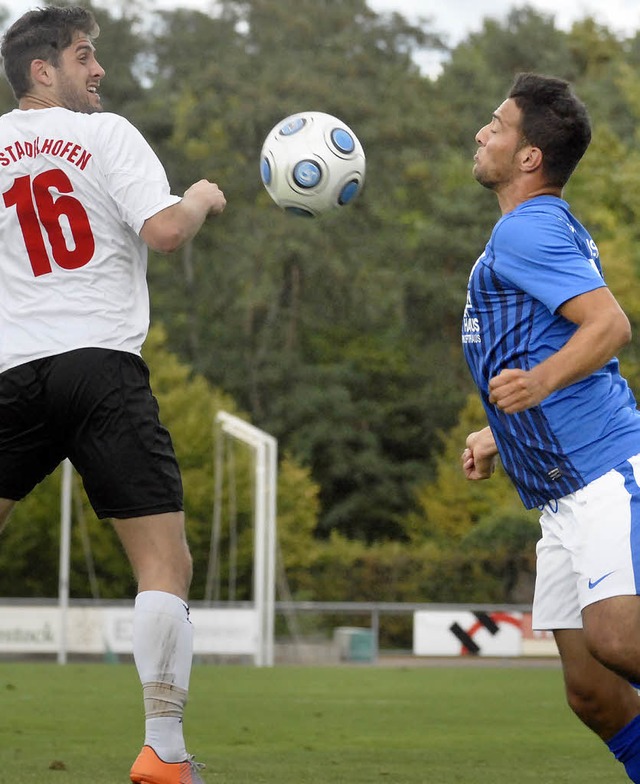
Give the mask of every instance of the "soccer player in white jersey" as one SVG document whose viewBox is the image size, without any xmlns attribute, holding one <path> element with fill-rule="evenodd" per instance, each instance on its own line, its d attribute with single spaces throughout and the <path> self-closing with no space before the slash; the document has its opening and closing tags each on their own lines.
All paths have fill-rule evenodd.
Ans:
<svg viewBox="0 0 640 784">
<path fill-rule="evenodd" d="M 162 427 L 140 351 L 148 329 L 149 308 L 146 280 L 147 246 L 159 252 L 172 252 L 195 235 L 207 217 L 221 213 L 227 203 L 219 186 L 204 179 L 191 186 L 182 197 L 171 194 L 164 168 L 138 131 L 126 119 L 101 111 L 99 88 L 105 73 L 96 58 L 94 41 L 99 31 L 91 12 L 78 7 L 50 7 L 25 13 L 5 34 L 1 49 L 5 71 L 19 106 L 0 118 L 0 498 L 0 525 L 5 523 L 12 507 L 67 456 L 75 464 L 98 517 L 111 518 L 139 583 L 134 612 L 134 657 L 142 684 L 146 717 L 144 746 L 131 770 L 131 781 L 143 784 L 201 784 L 200 767 L 186 751 L 182 723 L 192 663 L 192 629 L 187 602 L 192 566 L 184 528 L 181 476 L 168 432 Z"/>
<path fill-rule="evenodd" d="M 640 682 L 640 413 L 614 356 L 630 339 L 629 321 L 603 280 L 597 246 L 562 198 L 563 188 L 589 145 L 591 133 L 587 111 L 566 81 L 534 74 L 520 74 L 489 123 L 476 134 L 475 179 L 496 194 L 502 214 L 470 275 L 462 334 L 466 358 L 486 410 L 489 426 L 468 436 L 462 459 L 463 470 L 470 481 L 490 478 L 498 456 L 528 508 L 540 506 L 542 536 L 537 549 L 537 575 L 533 608 L 533 628 L 552 630 L 561 656 L 568 702 L 576 715 L 608 745 L 633 782 L 640 782 L 640 697 L 631 684 Z"/>
</svg>

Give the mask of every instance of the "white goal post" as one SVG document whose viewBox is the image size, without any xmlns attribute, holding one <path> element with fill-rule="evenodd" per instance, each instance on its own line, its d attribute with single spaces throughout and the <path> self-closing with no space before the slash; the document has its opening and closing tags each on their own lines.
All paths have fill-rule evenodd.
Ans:
<svg viewBox="0 0 640 784">
<path fill-rule="evenodd" d="M 67 639 L 69 598 L 70 564 L 71 516 L 73 467 L 68 458 L 63 461 L 61 488 L 60 513 L 59 589 L 60 633 L 57 660 L 59 664 L 67 664 Z"/>
<path fill-rule="evenodd" d="M 274 662 L 276 543 L 277 473 L 277 439 L 236 416 L 220 410 L 215 418 L 216 434 L 215 491 L 216 504 L 212 528 L 211 549 L 204 600 L 211 600 L 217 565 L 217 552 L 220 540 L 223 466 L 223 436 L 231 437 L 248 446 L 254 453 L 254 552 L 253 601 L 256 617 L 256 647 L 254 658 L 255 666 L 272 666 Z"/>
</svg>

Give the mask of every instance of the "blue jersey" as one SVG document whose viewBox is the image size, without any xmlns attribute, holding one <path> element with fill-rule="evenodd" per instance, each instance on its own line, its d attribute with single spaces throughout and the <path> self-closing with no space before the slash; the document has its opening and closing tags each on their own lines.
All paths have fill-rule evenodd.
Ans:
<svg viewBox="0 0 640 784">
<path fill-rule="evenodd" d="M 474 380 L 480 392 L 503 465 L 518 490 L 527 509 L 564 496 L 580 488 L 640 451 L 640 418 L 632 392 L 621 375 L 616 358 L 586 378 L 551 394 L 538 406 L 517 414 L 505 414 L 489 402 L 489 380 L 507 368 L 531 369 L 562 348 L 579 327 L 558 314 L 558 308 L 569 299 L 604 286 L 597 246 L 583 226 L 571 215 L 567 202 L 552 196 L 540 196 L 525 202 L 499 220 L 482 255 L 473 267 L 469 281 L 462 334 L 464 352 Z"/>
</svg>

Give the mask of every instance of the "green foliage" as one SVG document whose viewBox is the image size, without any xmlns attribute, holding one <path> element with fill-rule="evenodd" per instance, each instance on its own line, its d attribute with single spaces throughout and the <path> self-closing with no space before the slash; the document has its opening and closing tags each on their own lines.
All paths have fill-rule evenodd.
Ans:
<svg viewBox="0 0 640 784">
<path fill-rule="evenodd" d="M 286 454 L 280 462 L 278 485 L 278 516 L 277 528 L 279 552 L 283 566 L 288 575 L 298 570 L 303 574 L 313 561 L 320 544 L 313 538 L 319 508 L 318 501 L 318 488 L 309 476 L 309 471 L 293 460 Z"/>
<path fill-rule="evenodd" d="M 486 420 L 479 397 L 475 394 L 469 397 L 456 426 L 442 436 L 443 449 L 436 463 L 436 478 L 432 481 L 417 488 L 418 511 L 410 516 L 410 528 L 413 541 L 433 540 L 440 543 L 460 543 L 480 521 L 492 515 L 498 510 L 521 514 L 522 505 L 513 486 L 500 465 L 489 481 L 468 481 L 461 470 L 460 457 L 465 446 L 467 434 L 486 426 Z"/>
<path fill-rule="evenodd" d="M 626 140 L 617 135 L 611 123 L 607 120 L 596 126 L 593 140 L 583 163 L 572 178 L 567 194 L 578 217 L 589 227 L 597 242 L 607 284 L 627 314 L 636 333 L 640 328 L 640 158 L 636 140 Z M 634 389 L 640 389 L 640 354 L 638 345 L 636 340 L 621 353 L 622 369 Z M 624 67 L 620 67 L 616 82 L 624 87 L 631 100 L 627 112 L 636 116 L 638 111 L 637 96 L 640 92 L 640 79 Z"/>
<path fill-rule="evenodd" d="M 437 554 L 435 560 L 439 567 L 440 578 L 432 578 L 426 583 L 431 590 L 436 584 L 442 592 L 440 601 L 455 601 L 451 598 L 461 586 L 464 594 L 481 601 L 531 602 L 535 567 L 535 543 L 538 539 L 537 510 L 525 511 L 509 479 L 500 465 L 489 481 L 468 481 L 460 469 L 460 458 L 468 434 L 485 426 L 486 420 L 478 395 L 469 397 L 456 426 L 443 436 L 443 450 L 437 462 L 435 480 L 417 488 L 418 511 L 409 515 L 408 528 L 416 545 L 431 543 Z"/>
<path fill-rule="evenodd" d="M 59 470 L 40 485 L 38 492 L 34 493 L 18 506 L 2 534 L 2 547 L 0 551 L 0 593 L 5 596 L 53 596 L 57 594 L 58 581 L 59 537 L 59 503 L 60 474 Z"/>
<path fill-rule="evenodd" d="M 522 510 L 508 511 L 499 510 L 481 520 L 464 538 L 461 543 L 461 549 L 476 562 L 481 563 L 484 574 L 495 579 L 492 589 L 497 591 L 496 601 L 504 601 L 508 603 L 532 603 L 535 578 L 535 547 L 540 535 L 540 529 L 535 515 Z"/>
</svg>

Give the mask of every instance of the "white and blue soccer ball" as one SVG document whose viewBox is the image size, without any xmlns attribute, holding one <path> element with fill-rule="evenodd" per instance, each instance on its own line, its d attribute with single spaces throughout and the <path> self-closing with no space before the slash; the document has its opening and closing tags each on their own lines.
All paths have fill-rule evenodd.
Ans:
<svg viewBox="0 0 640 784">
<path fill-rule="evenodd" d="M 334 116 L 321 112 L 309 111 L 295 114 L 283 119 L 268 134 L 262 148 L 260 162 L 261 177 L 266 190 L 279 207 L 294 214 L 313 217 L 335 208 L 350 204 L 360 192 L 364 183 L 366 163 L 363 147 L 353 131 L 343 122 Z"/>
</svg>

